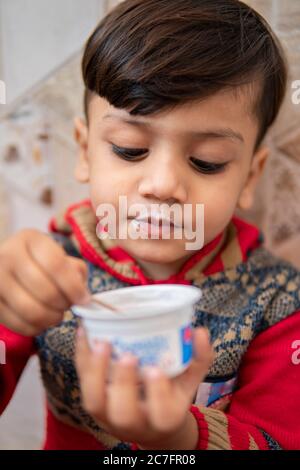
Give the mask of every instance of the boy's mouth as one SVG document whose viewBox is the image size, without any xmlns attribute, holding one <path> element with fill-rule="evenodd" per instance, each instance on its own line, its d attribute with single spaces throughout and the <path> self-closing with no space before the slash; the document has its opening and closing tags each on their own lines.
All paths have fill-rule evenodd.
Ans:
<svg viewBox="0 0 300 470">
<path fill-rule="evenodd" d="M 158 227 L 166 227 L 171 226 L 169 227 L 173 227 L 176 225 L 169 219 L 165 218 L 145 217 L 140 217 L 142 218 L 136 217 L 138 218 L 133 218 L 137 223 L 146 224 L 152 225 Z"/>
<path fill-rule="evenodd" d="M 148 237 L 157 239 L 166 238 L 174 238 L 170 235 L 176 230 L 182 230 L 182 226 L 174 223 L 169 217 L 165 217 L 160 214 L 151 214 L 151 216 L 147 215 L 140 216 L 136 217 L 128 217 L 139 232 L 139 233 L 143 233 Z"/>
<path fill-rule="evenodd" d="M 128 218 L 129 220 L 133 220 L 137 223 L 142 224 L 147 224 L 151 226 L 158 227 L 163 228 L 161 227 L 182 228 L 182 224 L 175 223 L 173 219 L 168 216 L 158 212 L 148 212 L 148 213 L 136 216 L 129 216 Z"/>
</svg>

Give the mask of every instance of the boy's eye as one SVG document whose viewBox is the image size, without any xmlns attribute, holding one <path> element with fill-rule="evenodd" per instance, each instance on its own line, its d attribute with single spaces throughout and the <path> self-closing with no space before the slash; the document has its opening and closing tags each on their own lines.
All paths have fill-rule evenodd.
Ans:
<svg viewBox="0 0 300 470">
<path fill-rule="evenodd" d="M 220 164 L 208 162 L 192 157 L 191 156 L 190 160 L 195 168 L 200 172 L 204 174 L 215 174 L 222 171 L 226 167 L 227 163 L 220 163 Z M 136 161 L 148 152 L 148 149 L 143 149 L 125 148 L 119 147 L 115 145 L 112 145 L 113 152 L 117 155 L 126 160 L 131 161 Z"/>
<path fill-rule="evenodd" d="M 122 148 L 115 145 L 112 145 L 113 152 L 117 155 L 122 157 L 123 159 L 128 160 L 135 160 L 144 155 L 147 151 L 147 149 L 140 149 Z"/>
<path fill-rule="evenodd" d="M 226 165 L 227 167 L 227 162 L 221 163 L 213 163 L 197 159 L 198 158 L 191 157 L 190 160 L 199 172 L 206 174 L 215 174 L 220 172 L 225 169 Z"/>
</svg>

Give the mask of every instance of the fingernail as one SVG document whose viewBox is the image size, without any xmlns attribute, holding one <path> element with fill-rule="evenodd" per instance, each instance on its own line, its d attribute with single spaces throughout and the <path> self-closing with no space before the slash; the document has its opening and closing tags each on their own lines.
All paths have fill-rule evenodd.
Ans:
<svg viewBox="0 0 300 470">
<path fill-rule="evenodd" d="M 77 329 L 77 335 L 80 339 L 81 338 L 84 336 L 84 331 L 82 326 L 79 326 Z"/>
<path fill-rule="evenodd" d="M 106 348 L 107 347 L 105 342 L 97 340 L 96 340 L 93 345 L 93 352 L 97 354 L 101 355 L 105 352 Z"/>
<path fill-rule="evenodd" d="M 162 375 L 162 373 L 160 369 L 156 367 L 148 367 L 144 369 L 144 372 L 147 378 L 152 379 L 157 379 L 161 377 Z"/>
<path fill-rule="evenodd" d="M 91 294 L 87 292 L 82 296 L 80 297 L 77 303 L 80 304 L 89 304 L 91 301 Z"/>
<path fill-rule="evenodd" d="M 119 360 L 119 362 L 123 365 L 134 365 L 136 364 L 138 360 L 137 357 L 130 353 L 125 353 Z"/>
<path fill-rule="evenodd" d="M 208 338 L 208 341 L 211 342 L 211 337 L 210 330 L 207 328 L 205 328 Z"/>
</svg>

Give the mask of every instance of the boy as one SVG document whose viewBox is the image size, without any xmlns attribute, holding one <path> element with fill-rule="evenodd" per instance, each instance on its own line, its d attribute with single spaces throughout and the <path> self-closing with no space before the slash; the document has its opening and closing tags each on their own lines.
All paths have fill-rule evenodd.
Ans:
<svg viewBox="0 0 300 470">
<path fill-rule="evenodd" d="M 1 368 L 1 409 L 7 405 L 28 357 L 35 352 L 39 355 L 43 380 L 47 393 L 48 419 L 45 449 L 297 449 L 300 444 L 300 409 L 297 398 L 300 369 L 292 360 L 293 345 L 300 335 L 300 273 L 290 265 L 271 255 L 262 245 L 262 237 L 257 229 L 234 216 L 236 208 L 248 209 L 252 204 L 255 187 L 269 154 L 262 140 L 277 116 L 285 93 L 287 74 L 284 56 L 278 41 L 262 17 L 238 0 L 126 0 L 106 16 L 88 40 L 81 67 L 86 88 L 85 99 L 86 123 L 76 118 L 74 133 L 80 149 L 75 177 L 82 183 L 89 183 L 90 199 L 74 205 L 50 224 L 54 240 L 34 230 L 25 230 L 5 242 L 1 248 L 0 318 L 2 323 L 1 336 L 7 347 L 7 364 Z M 111 346 L 103 341 L 92 352 L 70 308 L 71 304 L 89 302 L 89 293 L 149 283 L 194 284 L 202 289 L 203 297 L 197 305 L 194 320 L 194 356 L 192 364 L 184 374 L 169 381 L 157 368 L 149 368 L 144 382 L 145 397 L 139 396 L 136 358 L 126 354 L 116 365 L 111 384 L 105 384 Z M 129 207 L 137 203 L 149 208 L 151 204 L 204 205 L 204 247 L 194 251 L 186 250 L 185 239 L 102 238 L 97 236 L 97 207 L 107 203 L 118 209 L 121 196 L 126 196 Z M 155 224 L 148 219 L 143 221 L 134 218 L 147 233 Z M 205 329 L 209 329 L 214 355 Z"/>
</svg>

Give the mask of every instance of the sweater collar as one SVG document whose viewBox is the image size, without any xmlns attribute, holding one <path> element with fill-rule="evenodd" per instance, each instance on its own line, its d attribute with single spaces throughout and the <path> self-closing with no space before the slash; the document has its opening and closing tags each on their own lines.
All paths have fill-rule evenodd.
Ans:
<svg viewBox="0 0 300 470">
<path fill-rule="evenodd" d="M 50 231 L 62 233 L 70 238 L 80 253 L 82 257 L 119 279 L 132 285 L 163 284 L 173 283 L 190 284 L 200 280 L 205 277 L 228 268 L 232 268 L 246 260 L 249 252 L 260 245 L 262 237 L 257 228 L 236 217 L 233 218 L 225 230 L 209 243 L 187 260 L 178 273 L 163 280 L 154 280 L 147 277 L 135 260 L 125 250 L 118 246 L 116 241 L 107 239 L 103 240 L 98 238 L 96 233 L 97 219 L 91 204 L 90 200 L 85 200 L 73 205 L 51 220 L 49 225 Z"/>
</svg>

